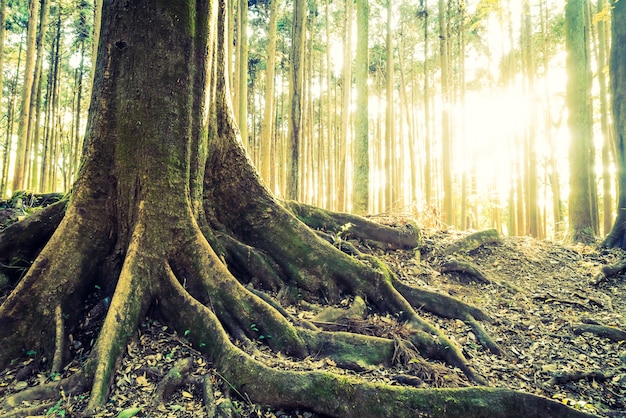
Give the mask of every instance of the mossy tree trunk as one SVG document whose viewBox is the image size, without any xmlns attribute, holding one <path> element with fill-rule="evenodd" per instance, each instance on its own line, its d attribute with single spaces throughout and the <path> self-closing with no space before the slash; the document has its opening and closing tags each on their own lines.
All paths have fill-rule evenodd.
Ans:
<svg viewBox="0 0 626 418">
<path fill-rule="evenodd" d="M 96 291 L 112 296 L 97 339 L 79 371 L 51 384 L 35 386 L 4 401 L 19 406 L 18 400 L 61 397 L 61 387 L 66 395 L 90 391 L 85 413 L 95 413 L 108 396 L 108 387 L 128 341 L 149 311 L 185 336 L 206 356 L 225 379 L 253 401 L 278 407 L 301 407 L 332 416 L 491 416 L 495 417 L 566 416 L 585 416 L 562 405 L 544 398 L 508 390 L 479 387 L 460 389 L 420 389 L 368 383 L 326 372 L 294 372 L 275 370 L 262 364 L 230 341 L 255 341 L 259 332 L 273 337 L 263 340 L 271 350 L 295 357 L 328 356 L 340 366 L 359 364 L 388 366 L 396 362 L 397 340 L 339 332 L 328 332 L 293 321 L 267 293 L 286 289 L 308 300 L 338 301 L 347 295 L 360 296 L 372 311 L 393 313 L 406 322 L 407 342 L 425 356 L 441 359 L 462 369 L 471 380 L 482 383 L 458 348 L 436 328 L 419 318 L 413 306 L 419 305 L 455 317 L 445 309 L 447 297 L 430 293 L 426 299 L 419 290 L 399 283 L 389 269 L 375 259 L 350 257 L 326 242 L 277 201 L 261 183 L 242 146 L 233 118 L 224 76 L 224 4 L 205 1 L 134 0 L 105 2 L 83 165 L 62 222 L 0 307 L 0 367 L 32 350 L 54 371 L 61 371 L 68 360 L 67 342 L 83 318 L 85 300 Z M 479 310 L 454 301 L 456 315 L 469 322 L 489 319 Z M 257 288 L 253 291 L 242 284 L 250 282 Z"/>
</svg>

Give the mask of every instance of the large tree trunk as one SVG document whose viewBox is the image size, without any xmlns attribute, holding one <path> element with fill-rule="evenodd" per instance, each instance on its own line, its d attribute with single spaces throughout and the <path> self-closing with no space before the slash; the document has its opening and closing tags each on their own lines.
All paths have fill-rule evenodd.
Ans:
<svg viewBox="0 0 626 418">
<path fill-rule="evenodd" d="M 232 387 L 243 388 L 250 400 L 276 407 L 303 407 L 325 415 L 346 417 L 425 416 L 560 417 L 586 416 L 552 400 L 508 390 L 479 387 L 459 389 L 420 389 L 368 383 L 326 372 L 292 372 L 272 369 L 253 358 L 231 341 L 252 342 L 260 333 L 273 336 L 263 340 L 270 350 L 300 359 L 310 355 L 327 356 L 342 368 L 356 364 L 389 366 L 396 361 L 396 340 L 341 332 L 327 332 L 291 319 L 278 303 L 258 290 L 279 291 L 313 301 L 323 296 L 333 303 L 348 295 L 360 296 L 372 311 L 393 313 L 406 322 L 406 344 L 413 344 L 422 355 L 440 359 L 462 369 L 471 380 L 481 383 L 459 349 L 436 328 L 419 318 L 413 306 L 473 323 L 489 319 L 483 312 L 449 297 L 421 291 L 400 283 L 389 269 L 373 258 L 350 257 L 328 244 L 277 201 L 261 183 L 244 150 L 235 126 L 225 76 L 223 17 L 225 6 L 205 1 L 134 0 L 106 2 L 87 132 L 84 162 L 63 220 L 24 276 L 0 306 L 0 367 L 24 355 L 25 348 L 38 354 L 52 371 L 61 372 L 69 357 L 68 342 L 85 316 L 83 306 L 95 293 L 111 298 L 96 341 L 78 371 L 50 384 L 33 387 L 6 399 L 6 405 L 20 405 L 22 400 L 48 398 L 90 390 L 86 413 L 95 413 L 108 396 L 108 387 L 129 339 L 148 312 L 184 335 L 212 364 Z M 352 222 L 363 228 L 363 218 Z"/>
</svg>

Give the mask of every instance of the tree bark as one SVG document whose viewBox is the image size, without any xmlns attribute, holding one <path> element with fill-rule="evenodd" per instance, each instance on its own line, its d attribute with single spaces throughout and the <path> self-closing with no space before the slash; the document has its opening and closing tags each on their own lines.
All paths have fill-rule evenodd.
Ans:
<svg viewBox="0 0 626 418">
<path fill-rule="evenodd" d="M 569 217 L 569 231 L 570 239 L 576 242 L 592 242 L 595 235 L 593 201 L 594 203 L 592 183 L 595 184 L 595 176 L 592 169 L 593 157 L 593 140 L 591 106 L 591 75 L 589 53 L 589 35 L 585 20 L 586 0 L 568 0 L 566 4 L 566 40 L 567 54 L 566 65 L 568 73 L 567 88 L 568 124 L 571 138 L 569 151 L 570 163 L 570 193 L 568 205 Z"/>
<path fill-rule="evenodd" d="M 12 190 L 14 192 L 24 187 L 27 161 L 27 147 L 29 135 L 30 113 L 30 106 L 34 76 L 36 48 L 36 40 L 39 5 L 39 0 L 30 0 L 29 15 L 27 34 L 27 43 L 24 72 L 24 79 L 22 87 L 21 106 L 19 122 L 15 165 L 14 168 Z"/>
<path fill-rule="evenodd" d="M 441 115 L 442 131 L 441 129 L 443 190 L 444 198 L 443 211 L 445 223 L 449 226 L 455 226 L 455 218 L 453 202 L 453 186 L 451 160 L 452 146 L 450 112 L 451 100 L 450 86 L 449 51 L 449 38 L 450 34 L 448 28 L 448 6 L 447 2 L 443 0 L 439 0 L 439 26 L 440 48 L 441 72 L 442 102 L 443 109 Z"/>
<path fill-rule="evenodd" d="M 270 167 L 273 160 L 272 143 L 272 137 L 274 121 L 274 83 L 276 48 L 276 39 L 278 15 L 278 8 L 279 0 L 270 0 L 269 4 L 270 8 L 269 15 L 270 15 L 267 54 L 266 61 L 265 86 L 264 115 L 261 123 L 260 138 L 260 175 L 266 183 L 272 190 L 274 182 L 271 173 Z"/>
<path fill-rule="evenodd" d="M 292 39 L 293 45 L 291 50 L 290 59 L 291 66 L 290 71 L 290 81 L 289 94 L 290 98 L 289 125 L 288 133 L 289 143 L 287 154 L 287 184 L 286 197 L 297 201 L 300 197 L 299 184 L 299 169 L 300 149 L 303 132 L 303 113 L 302 115 L 304 88 L 303 80 L 304 74 L 304 63 L 305 41 L 306 26 L 305 25 L 307 9 L 306 1 L 302 0 L 294 0 L 294 7 L 292 33 Z"/>
<path fill-rule="evenodd" d="M 356 96 L 355 147 L 352 211 L 357 214 L 364 215 L 368 213 L 369 199 L 369 152 L 368 139 L 369 135 L 368 92 L 369 57 L 368 43 L 369 25 L 369 7 L 368 0 L 359 0 L 356 5 L 357 11 L 357 45 L 355 69 Z"/>
<path fill-rule="evenodd" d="M 626 3 L 622 1 L 613 2 L 611 33 L 612 39 L 609 67 L 610 81 L 612 96 L 612 107 L 614 123 L 614 139 L 616 159 L 618 191 L 617 215 L 611 231 L 603 242 L 604 246 L 626 249 L 626 202 L 626 80 L 626 29 L 622 23 L 626 17 Z"/>
</svg>

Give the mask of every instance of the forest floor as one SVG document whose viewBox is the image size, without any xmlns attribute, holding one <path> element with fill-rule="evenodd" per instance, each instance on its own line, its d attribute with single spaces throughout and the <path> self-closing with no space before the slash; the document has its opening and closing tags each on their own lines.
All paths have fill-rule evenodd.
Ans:
<svg viewBox="0 0 626 418">
<path fill-rule="evenodd" d="M 626 252 L 579 245 L 572 246 L 524 237 L 505 237 L 461 255 L 446 256 L 448 246 L 468 234 L 452 231 L 424 230 L 422 247 L 417 250 L 385 250 L 368 247 L 361 242 L 352 242 L 360 250 L 377 256 L 387 262 L 401 279 L 413 285 L 448 294 L 481 308 L 494 319 L 492 323 L 482 323 L 504 353 L 500 356 L 490 353 L 480 345 L 470 327 L 460 320 L 446 319 L 422 312 L 423 316 L 434 323 L 459 344 L 477 372 L 488 380 L 490 386 L 511 388 L 551 398 L 602 417 L 626 417 L 626 342 L 613 340 L 580 330 L 581 324 L 597 324 L 624 329 L 626 322 L 626 280 L 623 275 L 597 280 L 601 268 L 625 260 Z M 126 354 L 115 378 L 110 400 L 97 416 L 108 417 L 139 407 L 139 417 L 205 417 L 201 390 L 192 382 L 203 376 L 210 376 L 215 403 L 227 405 L 235 416 L 268 417 L 317 417 L 313 412 L 272 410 L 263 405 L 255 405 L 242 393 L 231 387 L 186 341 L 184 336 L 153 320 L 146 320 L 136 339 L 129 343 Z M 250 353 L 273 367 L 296 370 L 332 370 L 372 381 L 419 386 L 470 386 L 462 371 L 443 365 L 416 359 L 412 367 L 377 368 L 355 371 L 340 370 L 328 359 L 311 357 L 297 362 L 272 353 L 260 342 Z M 166 403 L 155 404 L 152 396 L 159 381 L 176 361 L 188 357 L 194 358 L 188 384 L 182 384 Z M 348 319 L 325 325 L 331 329 L 352 330 L 377 335 L 392 335 L 402 329 L 395 317 L 370 315 L 366 318 Z M 23 388 L 50 380 L 43 372 L 24 373 L 27 364 L 22 363 L 0 373 L 0 399 Z M 87 394 L 74 395 L 64 394 L 64 398 L 48 408 L 46 416 L 74 416 L 85 404 Z M 442 265 L 452 257 L 469 261 L 483 272 L 488 280 L 484 281 L 462 273 L 442 273 Z M 288 308 L 289 312 L 298 317 L 313 320 L 322 307 L 308 305 Z M 345 299 L 339 307 L 347 310 L 353 300 Z M 77 368 L 75 362 L 67 366 L 68 373 Z"/>
</svg>

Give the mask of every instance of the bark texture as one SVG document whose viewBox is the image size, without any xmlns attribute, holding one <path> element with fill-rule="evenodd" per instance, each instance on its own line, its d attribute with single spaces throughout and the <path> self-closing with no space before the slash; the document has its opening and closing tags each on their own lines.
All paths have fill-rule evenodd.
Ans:
<svg viewBox="0 0 626 418">
<path fill-rule="evenodd" d="M 359 296 L 373 312 L 390 312 L 406 322 L 404 344 L 414 346 L 422 356 L 439 359 L 459 368 L 474 382 L 483 384 L 457 346 L 440 331 L 417 315 L 415 305 L 472 323 L 489 319 L 483 312 L 446 296 L 425 293 L 399 282 L 387 267 L 372 257 L 347 255 L 319 237 L 264 187 L 243 149 L 232 114 L 224 67 L 224 4 L 205 1 L 138 0 L 105 2 L 83 167 L 63 219 L 23 277 L 0 306 L 0 367 L 32 350 L 48 370 L 61 370 L 71 354 L 66 343 L 89 315 L 83 305 L 95 294 L 106 296 L 100 306 L 104 314 L 95 342 L 80 363 L 80 370 L 56 382 L 27 389 L 4 400 L 17 416 L 29 415 L 18 409 L 24 399 L 59 399 L 63 394 L 90 392 L 85 414 L 95 414 L 107 399 L 109 385 L 130 338 L 148 312 L 186 336 L 232 386 L 253 401 L 274 407 L 304 407 L 327 416 L 356 417 L 392 416 L 537 417 L 576 417 L 585 415 L 551 400 L 513 391 L 483 387 L 456 389 L 420 389 L 369 383 L 320 371 L 294 372 L 272 369 L 245 353 L 245 346 L 262 334 L 273 336 L 263 340 L 272 351 L 298 359 L 310 356 L 327 356 L 343 368 L 357 364 L 390 366 L 396 362 L 396 339 L 324 331 L 291 318 L 272 296 L 277 292 L 287 295 L 282 303 L 302 299 L 336 302 L 348 295 Z M 175 383 L 167 380 L 163 384 L 163 394 Z"/>
<path fill-rule="evenodd" d="M 612 41 L 609 68 L 612 97 L 612 105 L 614 124 L 614 135 L 619 193 L 617 207 L 617 215 L 611 231 L 603 242 L 604 246 L 626 249 L 626 128 L 626 29 L 623 24 L 626 14 L 626 4 L 622 0 L 613 4 L 612 14 L 611 37 Z"/>
</svg>

